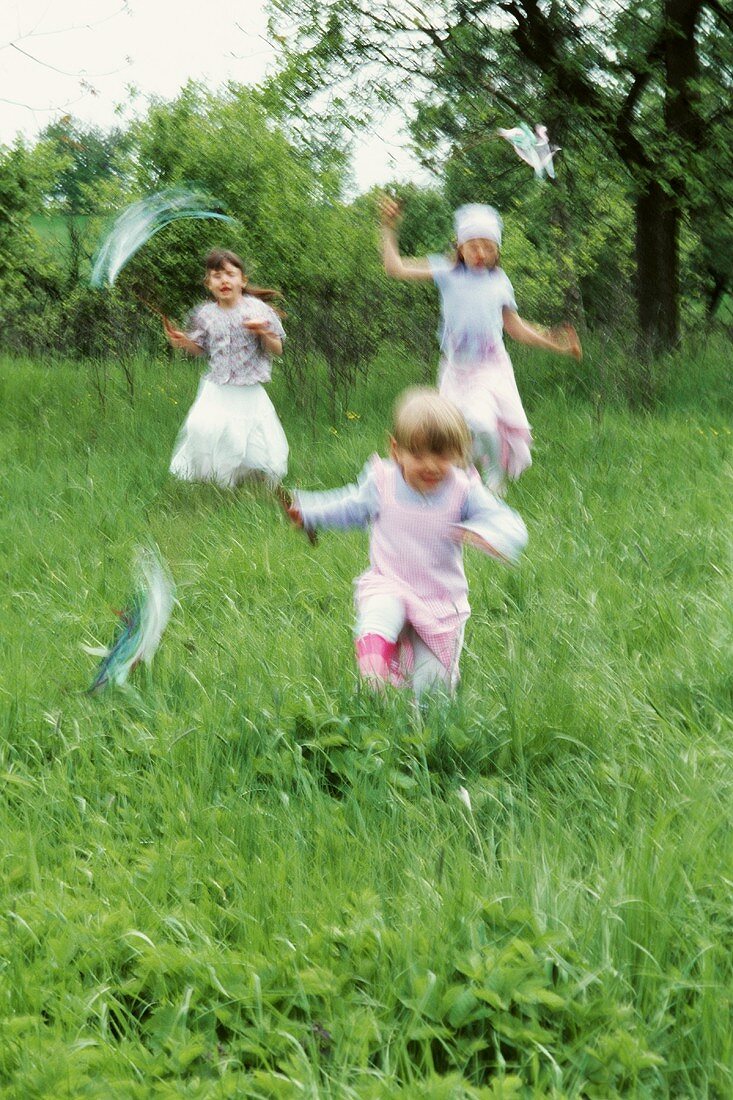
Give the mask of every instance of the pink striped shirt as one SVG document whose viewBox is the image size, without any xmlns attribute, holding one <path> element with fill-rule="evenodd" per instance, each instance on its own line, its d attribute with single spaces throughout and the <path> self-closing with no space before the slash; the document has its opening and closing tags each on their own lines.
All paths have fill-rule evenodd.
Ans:
<svg viewBox="0 0 733 1100">
<path fill-rule="evenodd" d="M 357 602 L 376 594 L 395 595 L 403 601 L 409 623 L 447 669 L 453 666 L 460 628 L 469 616 L 468 590 L 462 557 L 462 547 L 451 535 L 451 525 L 460 522 L 470 487 L 469 478 L 463 470 L 453 467 L 437 491 L 423 496 L 414 493 L 415 501 L 407 504 L 397 500 L 397 486 L 403 475 L 396 464 L 375 459 L 373 466 L 380 506 L 372 531 L 370 550 L 371 568 L 358 579 L 356 585 Z"/>
<path fill-rule="evenodd" d="M 408 487 L 397 464 L 374 455 L 358 485 L 323 493 L 297 492 L 294 499 L 307 528 L 361 526 L 371 522 L 370 568 L 356 580 L 356 604 L 376 593 L 396 596 L 403 601 L 410 625 L 447 668 L 452 668 L 462 626 L 470 613 L 461 545 L 464 539 L 506 561 L 516 559 L 526 543 L 526 529 L 520 517 L 483 487 L 476 475 L 453 466 L 435 493 L 422 494 Z"/>
</svg>

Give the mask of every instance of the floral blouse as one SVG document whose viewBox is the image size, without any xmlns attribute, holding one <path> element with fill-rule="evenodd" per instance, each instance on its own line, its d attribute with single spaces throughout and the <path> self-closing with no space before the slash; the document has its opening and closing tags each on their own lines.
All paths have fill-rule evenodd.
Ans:
<svg viewBox="0 0 733 1100">
<path fill-rule="evenodd" d="M 191 315 L 187 328 L 187 336 L 201 347 L 208 358 L 209 368 L 203 378 L 214 383 L 242 386 L 265 382 L 271 379 L 272 364 L 271 357 L 263 348 L 259 337 L 245 327 L 244 322 L 252 320 L 266 320 L 272 333 L 284 341 L 285 335 L 279 316 L 270 305 L 251 295 L 244 294 L 239 302 L 231 308 L 222 308 L 215 302 L 206 302 L 195 308 Z"/>
</svg>

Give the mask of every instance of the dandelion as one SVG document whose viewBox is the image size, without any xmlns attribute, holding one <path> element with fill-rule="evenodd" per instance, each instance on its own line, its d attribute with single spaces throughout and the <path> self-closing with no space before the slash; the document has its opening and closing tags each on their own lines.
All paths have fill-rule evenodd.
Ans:
<svg viewBox="0 0 733 1100">
<path fill-rule="evenodd" d="M 338 430 L 334 427 L 333 426 L 329 428 L 330 433 L 335 436 L 339 436 Z"/>
<path fill-rule="evenodd" d="M 360 419 L 360 414 L 352 411 L 347 411 L 346 414 L 347 419 L 351 421 L 358 420 Z"/>
</svg>

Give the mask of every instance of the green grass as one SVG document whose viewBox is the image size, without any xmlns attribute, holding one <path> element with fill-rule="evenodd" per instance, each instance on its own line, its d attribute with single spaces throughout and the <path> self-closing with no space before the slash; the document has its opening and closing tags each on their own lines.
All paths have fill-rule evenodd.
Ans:
<svg viewBox="0 0 733 1100">
<path fill-rule="evenodd" d="M 654 413 L 634 414 L 606 400 L 608 369 L 586 361 L 588 402 L 563 396 L 537 357 L 517 357 L 520 382 L 536 435 L 535 464 L 508 496 L 530 527 L 530 545 L 520 567 L 506 571 L 476 554 L 467 558 L 472 602 L 459 699 L 419 720 L 403 696 L 376 701 L 358 692 L 350 647 L 352 581 L 367 561 L 364 534 L 324 534 L 315 549 L 290 528 L 261 487 L 232 493 L 171 482 L 166 470 L 177 429 L 196 389 L 196 368 L 181 364 L 134 363 L 134 400 L 118 366 L 0 362 L 0 547 L 5 590 L 0 672 L 0 1095 L 10 1098 L 288 1097 L 331 1098 L 727 1097 L 733 1094 L 733 698 L 730 505 L 733 445 L 724 347 L 680 357 L 659 385 L 665 403 Z M 277 382 L 272 390 L 292 445 L 291 482 L 324 487 L 349 481 L 384 440 L 392 396 L 412 378 L 410 365 L 393 356 L 377 363 L 336 424 L 305 422 Z M 79 643 L 109 640 L 129 587 L 135 546 L 155 541 L 177 580 L 179 602 L 151 671 L 134 675 L 135 692 L 86 696 L 95 666 Z"/>
</svg>

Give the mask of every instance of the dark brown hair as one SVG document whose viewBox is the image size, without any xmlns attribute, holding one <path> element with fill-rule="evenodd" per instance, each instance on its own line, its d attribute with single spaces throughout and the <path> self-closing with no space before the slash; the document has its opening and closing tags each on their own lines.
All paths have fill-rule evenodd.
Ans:
<svg viewBox="0 0 733 1100">
<path fill-rule="evenodd" d="M 223 249 L 212 249 L 205 258 L 205 267 L 207 274 L 212 271 L 220 271 L 227 263 L 241 270 L 244 280 L 244 293 L 255 297 L 268 303 L 272 303 L 282 298 L 281 292 L 275 289 L 256 286 L 249 283 L 243 262 L 237 254 L 229 250 Z M 273 308 L 280 317 L 286 317 L 285 313 L 273 304 Z"/>
</svg>

